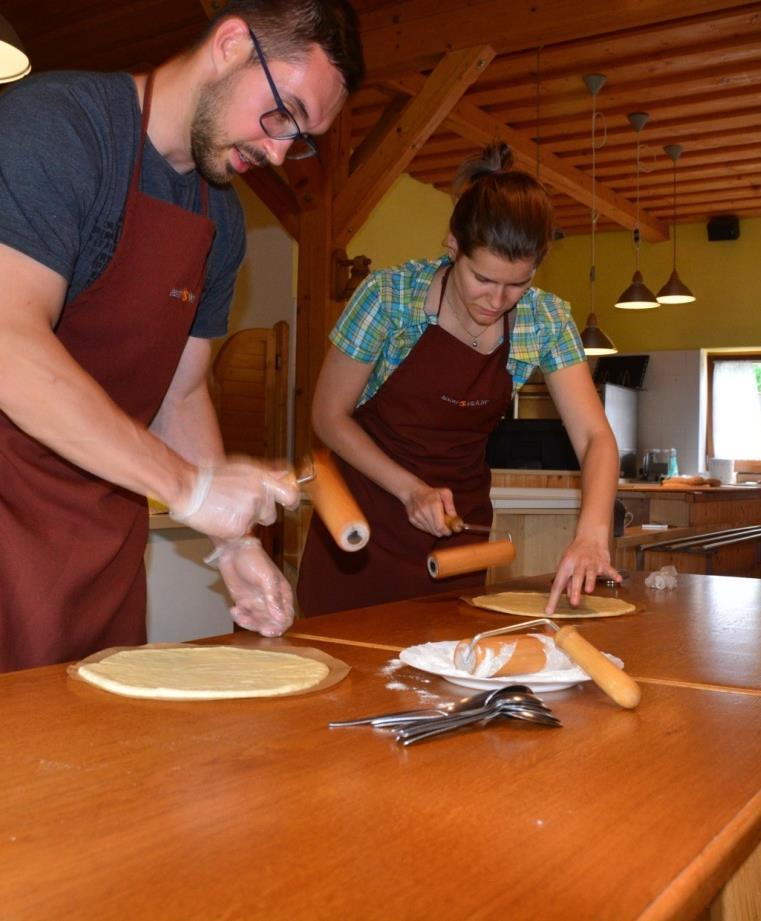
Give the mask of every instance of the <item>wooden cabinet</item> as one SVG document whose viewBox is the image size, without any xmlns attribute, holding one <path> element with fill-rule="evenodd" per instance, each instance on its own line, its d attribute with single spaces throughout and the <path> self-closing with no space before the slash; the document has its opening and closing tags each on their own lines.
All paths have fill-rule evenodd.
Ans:
<svg viewBox="0 0 761 921">
<path fill-rule="evenodd" d="M 761 573 L 758 542 L 755 538 L 738 540 L 736 535 L 724 535 L 718 544 L 702 547 L 696 544 L 658 547 L 654 546 L 727 529 L 738 529 L 752 525 L 761 525 L 761 488 L 724 486 L 715 488 L 674 490 L 662 488 L 654 484 L 627 484 L 619 489 L 618 497 L 634 515 L 632 525 L 623 536 L 614 540 L 614 562 L 617 567 L 630 570 L 641 569 L 647 571 L 657 570 L 666 565 L 674 565 L 678 572 L 728 574 L 758 577 Z M 669 526 L 662 530 L 646 530 L 641 526 L 647 523 L 660 523 Z"/>
<path fill-rule="evenodd" d="M 580 503 L 580 472 L 564 471 L 493 470 L 492 475 L 492 488 L 491 495 L 494 512 L 492 537 L 504 537 L 508 531 L 516 549 L 516 557 L 509 566 L 490 569 L 487 576 L 488 583 L 502 581 L 506 579 L 554 572 L 561 555 L 573 538 L 578 519 Z"/>
<path fill-rule="evenodd" d="M 699 527 L 703 526 L 761 524 L 761 487 L 724 486 L 700 489 L 664 489 L 656 484 L 622 484 L 618 491 L 618 497 L 635 515 L 634 523 L 661 523 L 676 527 Z"/>
</svg>

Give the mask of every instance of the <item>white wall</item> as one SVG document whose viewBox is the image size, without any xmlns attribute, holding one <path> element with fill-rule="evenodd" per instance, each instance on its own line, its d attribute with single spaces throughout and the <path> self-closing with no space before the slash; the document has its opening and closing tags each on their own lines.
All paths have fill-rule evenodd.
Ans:
<svg viewBox="0 0 761 921">
<path fill-rule="evenodd" d="M 657 448 L 676 448 L 681 474 L 695 474 L 704 469 L 704 419 L 701 371 L 704 361 L 700 350 L 651 352 L 642 390 L 638 402 L 638 461 L 640 465 L 645 451 Z"/>
<path fill-rule="evenodd" d="M 293 253 L 295 244 L 269 211 L 246 184 L 238 180 L 234 185 L 244 208 L 246 221 L 247 245 L 246 255 L 237 279 L 231 311 L 229 328 L 231 333 L 248 327 L 269 327 L 282 319 L 292 325 L 294 317 Z"/>
</svg>

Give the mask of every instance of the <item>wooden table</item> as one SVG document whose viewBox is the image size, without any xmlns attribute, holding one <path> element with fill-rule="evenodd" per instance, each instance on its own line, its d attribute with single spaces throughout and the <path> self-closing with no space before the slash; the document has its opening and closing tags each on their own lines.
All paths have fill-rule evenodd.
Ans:
<svg viewBox="0 0 761 921">
<path fill-rule="evenodd" d="M 0 915 L 3 921 L 190 921 L 354 919 L 561 921 L 758 918 L 736 912 L 756 868 L 761 830 L 761 705 L 758 671 L 759 589 L 753 581 L 692 576 L 682 579 L 675 595 L 653 598 L 635 578 L 621 593 L 648 604 L 641 615 L 583 624 L 584 635 L 625 660 L 629 671 L 643 679 L 643 699 L 637 711 L 620 711 L 591 682 L 545 697 L 565 725 L 555 731 L 517 723 L 453 735 L 406 749 L 382 732 L 365 728 L 328 730 L 328 720 L 462 696 L 463 689 L 398 663 L 395 650 L 410 643 L 463 636 L 503 618 L 441 597 L 298 621 L 289 637 L 273 641 L 240 632 L 219 641 L 263 648 L 303 645 L 319 647 L 353 666 L 347 679 L 325 692 L 283 699 L 189 703 L 136 701 L 111 695 L 70 679 L 62 665 L 0 676 L 3 733 L 0 761 L 3 803 L 0 819 Z M 698 638 L 714 647 L 700 653 Z"/>
<path fill-rule="evenodd" d="M 581 633 L 597 646 L 624 659 L 627 671 L 642 682 L 706 687 L 715 690 L 730 688 L 761 695 L 761 579 L 679 574 L 676 590 L 656 591 L 644 586 L 648 573 L 632 572 L 619 589 L 597 588 L 597 594 L 619 597 L 637 604 L 639 613 L 628 616 L 575 622 Z M 391 650 L 423 642 L 458 639 L 521 620 L 474 607 L 453 594 L 385 605 L 297 621 L 291 634 L 307 639 L 319 637 L 370 642 L 385 645 Z M 483 591 L 496 592 L 506 588 L 547 591 L 551 577 L 544 575 L 488 587 Z"/>
</svg>

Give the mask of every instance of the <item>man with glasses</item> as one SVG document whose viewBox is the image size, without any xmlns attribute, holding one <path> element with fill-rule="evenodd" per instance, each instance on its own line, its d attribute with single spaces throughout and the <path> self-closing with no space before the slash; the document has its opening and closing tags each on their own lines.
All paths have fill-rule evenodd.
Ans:
<svg viewBox="0 0 761 921">
<path fill-rule="evenodd" d="M 314 137 L 327 131 L 347 96 L 362 81 L 363 67 L 356 17 L 347 0 L 231 0 L 193 46 L 146 75 L 59 72 L 30 77 L 0 97 L 0 377 L 0 671 L 76 659 L 101 648 L 145 642 L 145 580 L 142 560 L 147 532 L 146 494 L 168 505 L 174 518 L 212 537 L 214 555 L 232 597 L 234 620 L 267 635 L 280 635 L 293 621 L 290 587 L 249 533 L 252 524 L 273 522 L 276 502 L 291 506 L 299 497 L 288 471 L 269 469 L 250 459 L 226 460 L 206 385 L 212 338 L 224 335 L 235 276 L 244 254 L 245 231 L 241 207 L 229 181 L 249 169 L 316 154 Z"/>
</svg>

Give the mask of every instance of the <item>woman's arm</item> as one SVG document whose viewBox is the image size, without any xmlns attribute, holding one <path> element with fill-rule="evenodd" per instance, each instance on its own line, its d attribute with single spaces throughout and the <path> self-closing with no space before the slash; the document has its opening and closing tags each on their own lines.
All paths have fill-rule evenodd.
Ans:
<svg viewBox="0 0 761 921">
<path fill-rule="evenodd" d="M 584 362 L 545 375 L 545 379 L 550 393 L 562 419 L 581 465 L 582 504 L 574 539 L 561 558 L 551 590 L 546 613 L 552 614 L 561 594 L 565 591 L 572 605 L 580 603 L 582 591 L 592 592 L 599 574 L 621 581 L 621 577 L 611 564 L 609 546 L 613 507 L 618 483 L 619 457 L 616 442 L 590 375 L 588 365 Z"/>
<path fill-rule="evenodd" d="M 447 489 L 434 489 L 398 464 L 382 450 L 352 418 L 354 409 L 372 371 L 372 364 L 351 358 L 332 346 L 324 361 L 316 387 L 312 412 L 313 430 L 325 444 L 363 474 L 402 502 L 413 525 L 436 536 L 448 535 L 452 532 L 444 523 L 444 515 L 457 515 L 451 492 Z"/>
</svg>

